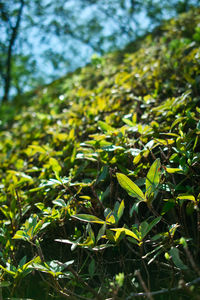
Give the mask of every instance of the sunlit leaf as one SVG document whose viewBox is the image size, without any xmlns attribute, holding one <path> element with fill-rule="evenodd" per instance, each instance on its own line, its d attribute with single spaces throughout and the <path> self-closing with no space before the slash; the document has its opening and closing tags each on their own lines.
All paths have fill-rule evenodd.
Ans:
<svg viewBox="0 0 200 300">
<path fill-rule="evenodd" d="M 140 241 L 140 237 L 138 232 L 138 235 L 132 231 L 128 229 L 124 228 L 111 228 L 113 229 L 109 229 L 117 232 L 125 232 L 126 235 L 130 236 L 139 241 Z"/>
<path fill-rule="evenodd" d="M 173 174 L 174 173 L 183 172 L 183 170 L 179 168 L 167 168 L 166 166 L 166 170 L 168 173 L 172 173 Z"/>
<path fill-rule="evenodd" d="M 119 221 L 123 214 L 125 206 L 124 204 L 124 200 L 122 200 L 118 209 L 117 216 L 118 217 L 118 221 Z"/>
<path fill-rule="evenodd" d="M 116 175 L 119 183 L 121 186 L 121 187 L 125 189 L 129 195 L 133 197 L 138 199 L 140 201 L 146 201 L 146 200 L 145 196 L 140 188 L 132 181 L 125 175 L 120 173 L 117 173 Z"/>
<path fill-rule="evenodd" d="M 195 197 L 192 195 L 179 195 L 177 198 L 177 199 L 182 200 L 189 200 L 195 202 Z"/>
<path fill-rule="evenodd" d="M 106 222 L 102 220 L 95 216 L 87 214 L 79 214 L 77 215 L 73 215 L 72 217 L 81 221 L 92 223 L 104 224 Z"/>
<path fill-rule="evenodd" d="M 29 240 L 30 236 L 29 238 L 29 234 L 28 236 L 27 233 L 22 230 L 18 230 L 14 236 L 13 239 L 21 239 L 25 241 Z"/>
<path fill-rule="evenodd" d="M 102 121 L 98 121 L 98 124 L 101 129 L 105 132 L 107 132 L 111 131 L 111 133 L 114 129 L 115 131 L 115 129 L 106 123 Z"/>
<path fill-rule="evenodd" d="M 160 171 L 161 166 L 160 161 L 160 159 L 156 159 L 150 168 L 147 174 L 146 181 L 146 194 L 148 198 L 152 193 L 154 193 L 156 186 L 159 184 L 161 172 Z"/>
</svg>

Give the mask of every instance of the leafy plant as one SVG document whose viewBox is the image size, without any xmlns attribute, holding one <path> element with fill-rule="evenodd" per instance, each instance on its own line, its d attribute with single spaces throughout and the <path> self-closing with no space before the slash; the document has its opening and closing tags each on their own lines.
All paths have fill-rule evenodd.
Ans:
<svg viewBox="0 0 200 300">
<path fill-rule="evenodd" d="M 61 297 L 71 299 L 132 299 L 140 296 L 158 299 L 185 298 L 186 294 L 194 298 L 199 295 L 199 268 L 200 215 L 199 204 L 200 145 L 199 72 L 199 42 L 197 36 L 200 19 L 199 9 L 194 9 L 176 19 L 169 20 L 152 33 L 121 51 L 109 54 L 87 66 L 42 88 L 36 92 L 26 96 L 29 104 L 17 110 L 13 120 L 8 122 L 5 118 L 1 124 L 0 143 L 0 284 L 3 298 L 22 298 L 47 300 Z"/>
</svg>

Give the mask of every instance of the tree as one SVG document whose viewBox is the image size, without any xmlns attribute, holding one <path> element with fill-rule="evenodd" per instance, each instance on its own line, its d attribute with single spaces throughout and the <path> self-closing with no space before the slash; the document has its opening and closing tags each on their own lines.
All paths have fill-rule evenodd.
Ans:
<svg viewBox="0 0 200 300">
<path fill-rule="evenodd" d="M 159 2 L 155 0 L 61 0 L 54 1 L 50 0 L 9 0 L 4 2 L 0 0 L 0 17 L 2 32 L 0 39 L 0 73 L 1 79 L 0 86 L 2 90 L 2 102 L 8 102 L 10 94 L 17 94 L 22 93 L 28 88 L 36 86 L 38 82 L 42 83 L 55 78 L 80 65 L 84 62 L 88 62 L 90 57 L 94 51 L 100 55 L 107 51 L 121 47 L 146 31 L 144 30 L 150 29 L 159 24 L 166 16 L 170 17 L 180 12 L 188 10 L 192 4 L 199 5 L 199 0 L 171 0 Z M 47 67 L 42 68 L 46 63 Z"/>
<path fill-rule="evenodd" d="M 11 81 L 11 76 L 12 60 L 13 52 L 15 44 L 18 34 L 18 32 L 20 25 L 22 17 L 24 5 L 24 0 L 20 0 L 18 10 L 13 10 L 13 15 L 15 12 L 16 16 L 15 20 L 14 25 L 12 21 L 12 16 L 8 15 L 8 11 L 5 3 L 1 2 L 0 5 L 1 20 L 7 25 L 6 32 L 5 32 L 9 37 L 8 41 L 6 57 L 5 72 L 1 71 L 2 73 L 1 75 L 4 81 L 4 91 L 3 102 L 6 102 L 8 99 Z M 3 62 L 1 62 L 1 65 L 3 65 Z"/>
</svg>

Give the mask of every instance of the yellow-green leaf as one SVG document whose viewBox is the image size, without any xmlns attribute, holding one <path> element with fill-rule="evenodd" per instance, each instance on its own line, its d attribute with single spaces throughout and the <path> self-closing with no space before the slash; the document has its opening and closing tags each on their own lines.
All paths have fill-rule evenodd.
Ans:
<svg viewBox="0 0 200 300">
<path fill-rule="evenodd" d="M 183 170 L 179 168 L 166 168 L 166 170 L 168 173 L 172 173 L 173 175 L 173 173 L 182 172 Z"/>
<path fill-rule="evenodd" d="M 49 164 L 50 164 L 54 172 L 59 174 L 60 170 L 61 172 L 61 167 L 56 159 L 51 157 L 49 160 Z"/>
<path fill-rule="evenodd" d="M 195 197 L 192 195 L 179 195 L 177 198 L 177 199 L 182 200 L 189 200 L 195 202 Z"/>
<path fill-rule="evenodd" d="M 92 223 L 104 224 L 106 222 L 102 220 L 95 216 L 87 214 L 76 214 L 78 215 L 73 215 L 72 217 L 81 221 Z"/>
<path fill-rule="evenodd" d="M 98 121 L 98 124 L 101 129 L 105 132 L 111 131 L 111 132 L 115 130 L 115 129 L 106 123 L 102 121 Z"/>
<path fill-rule="evenodd" d="M 118 220 L 120 219 L 123 214 L 124 208 L 125 208 L 124 201 L 125 200 L 122 200 L 119 207 L 117 212 L 117 216 Z"/>
<path fill-rule="evenodd" d="M 160 165 L 160 159 L 156 159 L 152 165 L 151 166 L 147 175 L 146 180 L 146 193 L 149 197 L 154 191 L 155 187 L 159 184 L 161 172 L 160 174 L 161 163 Z"/>
<path fill-rule="evenodd" d="M 130 236 L 139 241 L 140 241 L 140 238 L 138 234 L 138 236 L 132 231 L 128 229 L 124 228 L 112 228 L 114 229 L 110 229 L 110 230 L 118 232 L 125 232 L 126 235 Z"/>
<path fill-rule="evenodd" d="M 121 186 L 121 187 L 125 189 L 129 195 L 136 198 L 140 201 L 146 201 L 146 198 L 141 189 L 131 180 L 125 175 L 120 173 L 117 173 L 116 175 L 119 183 Z"/>
</svg>

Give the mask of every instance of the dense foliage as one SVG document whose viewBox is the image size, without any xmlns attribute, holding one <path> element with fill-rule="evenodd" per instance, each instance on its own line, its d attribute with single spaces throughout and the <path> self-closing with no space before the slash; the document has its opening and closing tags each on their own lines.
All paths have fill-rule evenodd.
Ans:
<svg viewBox="0 0 200 300">
<path fill-rule="evenodd" d="M 25 96 L 27 104 L 23 106 L 23 99 L 19 99 L 11 106 L 2 106 L 1 110 L 0 157 L 1 192 L 0 197 L 0 279 L 1 299 L 65 299 L 134 299 L 144 296 L 148 299 L 199 299 L 200 263 L 199 259 L 200 225 L 199 201 L 200 197 L 199 177 L 200 171 L 200 38 L 200 10 L 196 9 L 166 23 L 144 38 L 130 45 L 123 51 L 109 54 L 103 58 L 93 56 L 92 64 Z M 15 114 L 14 120 L 9 119 L 5 112 Z"/>
<path fill-rule="evenodd" d="M 179 13 L 186 12 L 192 7 L 198 6 L 200 4 L 199 0 L 164 0 L 160 1 L 154 0 L 81 0 L 0 0 L 0 28 L 1 32 L 0 39 L 0 102 L 7 102 L 16 95 L 21 95 L 26 91 L 56 79 L 70 71 L 74 70 L 78 67 L 82 66 L 89 62 L 94 51 L 102 55 L 109 51 L 116 49 L 122 49 L 126 44 L 159 25 L 163 19 L 174 17 Z"/>
</svg>

